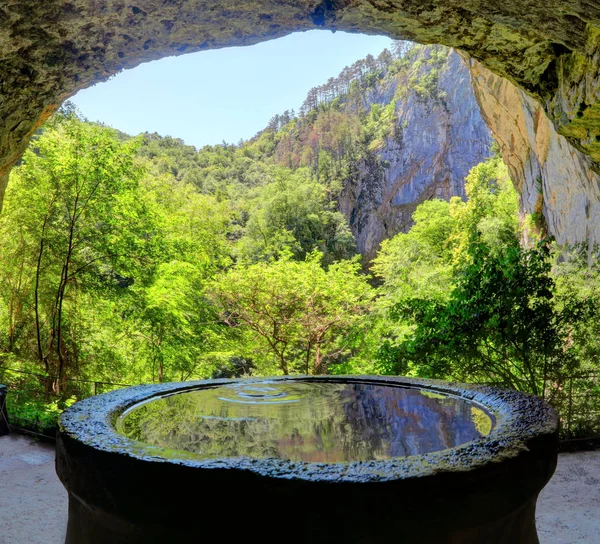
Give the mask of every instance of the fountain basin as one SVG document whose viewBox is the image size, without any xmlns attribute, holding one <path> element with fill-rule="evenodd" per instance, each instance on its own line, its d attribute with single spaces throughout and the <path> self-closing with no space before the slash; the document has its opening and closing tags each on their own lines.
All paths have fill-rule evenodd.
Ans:
<svg viewBox="0 0 600 544">
<path fill-rule="evenodd" d="M 57 472 L 69 493 L 69 521 L 66 543 L 196 542 L 208 527 L 222 535 L 221 541 L 286 539 L 295 542 L 385 542 L 538 543 L 534 518 L 537 495 L 553 474 L 557 456 L 557 417 L 550 407 L 538 398 L 510 391 L 427 380 L 355 376 L 275 378 L 260 380 L 218 380 L 142 386 L 105 394 L 77 403 L 62 415 L 57 445 Z"/>
<path fill-rule="evenodd" d="M 9 433 L 8 417 L 6 407 L 6 402 L 7 386 L 0 384 L 0 436 L 4 435 Z"/>
</svg>

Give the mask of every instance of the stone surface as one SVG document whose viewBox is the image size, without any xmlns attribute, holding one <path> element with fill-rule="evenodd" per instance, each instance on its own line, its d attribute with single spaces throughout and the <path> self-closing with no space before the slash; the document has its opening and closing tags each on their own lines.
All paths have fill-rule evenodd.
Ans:
<svg viewBox="0 0 600 544">
<path fill-rule="evenodd" d="M 9 169 L 19 157 L 33 132 L 63 101 L 80 89 L 106 79 L 118 71 L 156 58 L 213 48 L 249 44 L 312 28 L 336 29 L 381 34 L 427 43 L 440 43 L 461 49 L 493 71 L 513 82 L 541 104 L 559 133 L 595 161 L 600 161 L 600 4 L 591 0 L 511 0 L 500 3 L 494 0 L 391 0 L 384 2 L 369 0 L 257 0 L 241 3 L 235 0 L 211 1 L 207 0 L 51 0 L 44 2 L 1 0 L 0 6 L 0 197 L 6 182 Z M 578 186 L 564 192 L 578 196 Z"/>
<path fill-rule="evenodd" d="M 539 103 L 508 81 L 494 74 L 476 61 L 467 59 L 471 72 L 476 98 L 481 107 L 481 113 L 501 147 L 504 159 L 521 195 L 521 209 L 523 213 L 542 213 L 548 232 L 556 237 L 559 244 L 584 244 L 591 255 L 595 245 L 600 244 L 600 176 L 594 170 L 594 165 L 590 157 L 572 147 L 564 136 L 559 134 Z"/>
<path fill-rule="evenodd" d="M 247 384 L 257 380 L 222 380 L 143 386 L 109 393 L 79 402 L 62 414 L 57 446 L 57 472 L 69 493 L 69 523 L 66 542 L 81 544 L 100 543 L 186 541 L 196 534 L 198 510 L 217 527 L 225 527 L 229 541 L 244 539 L 257 520 L 269 516 L 264 529 L 294 542 L 385 542 L 401 534 L 404 543 L 457 541 L 465 544 L 538 543 L 534 521 L 536 496 L 555 471 L 558 421 L 551 408 L 536 397 L 487 387 L 457 385 L 427 379 L 350 377 L 271 378 L 273 383 L 299 379 L 325 383 L 343 380 L 392 386 L 420 387 L 432 394 L 453 394 L 482 405 L 492 412 L 496 421 L 489 435 L 450 449 L 410 457 L 347 463 L 305 463 L 273 458 L 192 458 L 131 440 L 116 432 L 113 421 L 126 409 L 153 396 L 228 383 Z M 295 526 L 290 534 L 289 515 L 316 503 L 320 506 L 309 509 L 310 523 Z M 244 508 L 236 510 L 236 526 L 230 526 L 230 511 L 222 506 L 239 498 Z M 351 524 L 338 522 L 350 512 L 360 512 Z M 199 490 L 193 501 L 189 501 L 190 490 Z"/>
<path fill-rule="evenodd" d="M 600 451 L 595 451 L 560 454 L 556 474 L 539 496 L 536 515 L 539 538 L 542 544 L 595 544 L 600 534 Z"/>
<path fill-rule="evenodd" d="M 63 544 L 66 532 L 68 497 L 54 470 L 54 447 L 27 437 L 13 435 L 0 438 L 0 534 L 1 544 Z M 600 478 L 600 451 L 559 454 L 557 469 L 552 479 L 542 491 L 538 500 L 536 519 L 541 544 L 596 544 L 600 528 L 600 518 L 597 514 L 600 507 L 600 488 L 597 483 Z"/>
<path fill-rule="evenodd" d="M 449 199 L 454 196 L 465 198 L 464 179 L 471 168 L 490 156 L 491 134 L 482 117 L 473 92 L 469 71 L 456 52 L 450 52 L 440 70 L 436 96 L 422 97 L 412 90 L 398 100 L 396 105 L 397 121 L 394 137 L 388 138 L 383 149 L 376 152 L 377 160 L 360 162 L 357 179 L 347 181 L 339 200 L 340 211 L 346 216 L 357 242 L 358 249 L 367 261 L 374 257 L 382 240 L 390 238 L 399 232 L 406 232 L 412 225 L 412 215 L 418 204 L 430 198 Z M 388 105 L 394 97 L 398 81 L 394 79 L 392 84 L 378 86 L 372 91 L 365 104 L 368 110 L 373 103 Z M 427 74 L 432 68 L 425 64 L 418 75 Z M 430 52 L 428 47 L 421 51 L 421 57 L 428 57 Z M 383 169 L 382 162 L 389 166 Z"/>
<path fill-rule="evenodd" d="M 67 513 L 67 494 L 56 475 L 54 463 L 54 445 L 38 442 L 28 437 L 13 434 L 8 436 L 0 437 L 0 544 L 63 544 L 66 535 Z"/>
</svg>

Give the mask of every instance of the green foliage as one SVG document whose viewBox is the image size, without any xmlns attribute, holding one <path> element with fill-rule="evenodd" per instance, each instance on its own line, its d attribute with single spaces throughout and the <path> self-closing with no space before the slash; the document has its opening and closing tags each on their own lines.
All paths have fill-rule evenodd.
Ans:
<svg viewBox="0 0 600 544">
<path fill-rule="evenodd" d="M 507 168 L 497 155 L 473 168 L 465 180 L 465 187 L 467 198 L 466 203 L 454 198 L 451 203 L 452 213 L 461 229 L 456 230 L 453 242 L 455 246 L 455 260 L 461 260 L 460 254 L 467 249 L 471 241 L 473 234 L 477 232 L 483 241 L 494 251 L 511 244 L 520 237 L 518 207 L 518 195 L 508 175 Z"/>
<path fill-rule="evenodd" d="M 435 377 L 449 377 L 463 381 L 487 381 L 544 396 L 548 379 L 560 381 L 560 375 L 573 371 L 575 360 L 565 347 L 564 312 L 572 313 L 572 307 L 559 312 L 553 302 L 555 287 L 550 272 L 549 250 L 544 243 L 532 250 L 524 250 L 516 243 L 493 253 L 484 241 L 475 238 L 469 247 L 468 254 L 470 258 L 455 270 L 456 285 L 446 304 L 420 299 L 406 299 L 397 304 L 396 312 L 416 321 L 416 328 L 402 345 L 403 357 L 413 365 L 419 375 Z"/>
<path fill-rule="evenodd" d="M 58 417 L 62 411 L 74 403 L 76 399 L 72 397 L 60 398 L 56 397 L 51 400 L 44 394 L 44 376 L 36 374 L 36 364 L 28 364 L 20 363 L 12 354 L 0 354 L 0 382 L 11 384 L 6 401 L 6 406 L 9 417 L 10 424 L 19 428 L 43 434 L 51 438 L 56 434 Z"/>
<path fill-rule="evenodd" d="M 16 349 L 19 340 L 15 335 L 18 328 L 24 334 L 33 326 L 36 343 L 36 355 L 46 372 L 55 374 L 54 390 L 61 391 L 68 367 L 78 366 L 76 345 L 84 332 L 78 326 L 81 297 L 92 292 L 111 292 L 129 278 L 147 244 L 141 232 L 145 225 L 139 219 L 142 205 L 135 195 L 142 172 L 133 159 L 139 142 L 131 139 L 123 144 L 110 130 L 84 123 L 72 116 L 58 119 L 50 130 L 44 131 L 24 155 L 22 164 L 13 174 L 5 211 L 0 221 L 0 231 L 4 231 L 3 241 L 9 239 L 11 229 L 18 229 L 19 241 L 0 248 L 3 256 L 9 263 L 3 281 L 14 286 L 16 273 L 18 287 L 8 304 L 12 330 L 9 342 Z"/>
<path fill-rule="evenodd" d="M 439 46 L 434 46 L 426 49 L 421 57 L 410 66 L 411 70 L 408 84 L 408 88 L 421 100 L 427 102 L 439 102 L 443 103 L 445 96 L 443 92 L 439 90 L 439 80 L 442 68 L 447 60 L 449 49 Z"/>
<path fill-rule="evenodd" d="M 42 434 L 51 438 L 55 437 L 58 426 L 58 419 L 61 413 L 68 407 L 76 402 L 76 399 L 73 397 L 63 402 L 56 400 L 49 402 L 42 400 L 37 400 L 28 398 L 17 392 L 12 392 L 7 401 L 7 410 L 10 414 L 10 424 L 20 428 Z"/>
<path fill-rule="evenodd" d="M 401 234 L 384 243 L 372 269 L 383 281 L 378 307 L 379 319 L 376 327 L 383 340 L 376 353 L 380 371 L 387 373 L 407 373 L 429 377 L 500 384 L 552 398 L 560 388 L 566 376 L 575 371 L 586 357 L 580 354 L 583 345 L 590 344 L 583 336 L 597 307 L 597 296 L 583 296 L 582 289 L 560 280 L 558 288 L 552 270 L 550 245 L 545 240 L 534 248 L 526 249 L 520 245 L 517 195 L 500 160 L 495 157 L 473 168 L 466 180 L 467 203 L 454 198 L 451 202 L 431 201 L 419 206 L 414 214 L 415 226 L 406 234 Z"/>
<path fill-rule="evenodd" d="M 128 383 L 207 377 L 234 364 L 241 351 L 252 369 L 256 340 L 245 330 L 230 327 L 221 320 L 208 286 L 218 284 L 226 269 L 237 259 L 235 270 L 243 271 L 252 263 L 279 258 L 290 267 L 295 258 L 330 278 L 344 269 L 349 277 L 358 274 L 359 264 L 340 264 L 355 254 L 355 241 L 335 204 L 347 166 L 334 155 L 344 152 L 356 128 L 353 118 L 332 110 L 316 120 L 317 129 L 324 135 L 314 168 L 291 169 L 273 160 L 277 143 L 300 130 L 291 115 L 278 122 L 281 135 L 266 132 L 241 147 L 227 145 L 207 147 L 198 152 L 175 138 L 147 134 L 141 139 L 132 139 L 111 129 L 82 121 L 72 112 L 60 115 L 42 131 L 13 174 L 0 227 L 2 231 L 0 284 L 6 287 L 0 296 L 1 349 L 16 355 L 20 365 L 41 376 L 44 386 L 18 405 L 28 407 L 27 402 L 41 402 L 91 394 L 83 380 Z M 319 372 L 335 358 L 327 351 L 337 328 L 333 325 L 312 340 L 320 351 Z M 336 311 L 332 301 L 319 315 Z M 328 296 L 322 293 L 323 301 L 334 296 L 332 285 Z"/>
<path fill-rule="evenodd" d="M 363 139 L 368 142 L 367 148 L 369 152 L 374 152 L 384 147 L 386 139 L 391 138 L 398 121 L 396 114 L 396 100 L 392 100 L 389 104 L 383 107 L 379 104 L 373 104 L 364 124 L 363 135 Z"/>
<path fill-rule="evenodd" d="M 50 377 L 51 385 L 43 394 L 81 394 L 73 379 L 89 378 L 122 383 L 170 379 L 186 379 L 198 372 L 208 373 L 216 363 L 205 363 L 207 352 L 220 349 L 213 316 L 202 295 L 204 286 L 229 260 L 230 245 L 226 237 L 232 216 L 227 203 L 199 193 L 195 186 L 169 172 L 151 175 L 152 167 L 139 157 L 139 141 L 72 117 L 59 118 L 41 133 L 12 176 L 4 213 L 0 218 L 0 229 L 5 235 L 0 243 L 0 258 L 5 265 L 0 272 L 0 283 L 9 287 L 1 296 L 0 322 L 9 330 L 3 341 L 5 349 L 25 360 L 37 360 L 38 369 Z"/>
<path fill-rule="evenodd" d="M 448 292 L 450 284 L 452 249 L 452 236 L 457 227 L 456 219 L 452 216 L 449 203 L 441 200 L 432 200 L 425 202 L 418 207 L 413 216 L 415 224 L 407 234 L 401 233 L 389 240 L 384 241 L 379 252 L 372 265 L 372 271 L 383 280 L 382 290 L 385 296 L 393 298 L 410 294 L 427 294 L 431 297 L 439 296 L 443 297 Z"/>
<path fill-rule="evenodd" d="M 501 384 L 545 396 L 562 411 L 574 407 L 566 391 L 598 388 L 592 377 L 567 378 L 574 372 L 597 373 L 600 350 L 600 279 L 597 250 L 551 247 L 547 241 L 530 248 L 519 243 L 543 236 L 543 197 L 541 190 L 534 215 L 520 225 L 517 194 L 498 154 L 472 169 L 465 181 L 467 199 L 422 201 L 413 214 L 414 227 L 383 243 L 371 266 L 372 277 L 361 269 L 348 223 L 339 210 L 346 191 L 351 191 L 366 165 L 380 172 L 391 165 L 376 154 L 392 138 L 401 145 L 406 121 L 400 124 L 396 108 L 408 95 L 438 106 L 445 101 L 438 84 L 446 68 L 448 49 L 408 45 L 398 42 L 393 50 L 357 62 L 324 85 L 311 90 L 298 116 L 292 110 L 273 117 L 266 128 L 247 142 L 192 148 L 176 138 L 147 134 L 137 139 L 82 120 L 68 107 L 40 131 L 11 178 L 0 225 L 0 380 L 10 384 L 9 411 L 14 422 L 49 432 L 61 410 L 73 401 L 124 384 L 252 374 L 395 373 Z M 597 406 L 591 401 L 578 404 L 581 414 Z M 570 429 L 588 429 L 580 418 Z M 389 103 L 380 103 L 376 96 L 395 96 Z"/>
<path fill-rule="evenodd" d="M 274 363 L 283 374 L 295 373 L 318 374 L 326 372 L 328 365 L 338 360 L 349 348 L 347 340 L 353 328 L 360 324 L 362 315 L 368 311 L 374 292 L 360 272 L 360 265 L 356 260 L 342 261 L 333 264 L 326 270 L 321 266 L 322 254 L 314 252 L 307 255 L 305 261 L 293 261 L 290 253 L 283 254 L 280 259 L 231 269 L 219 278 L 210 289 L 213 298 L 220 310 L 223 321 L 231 327 L 244 327 L 250 331 L 254 341 L 264 353 L 269 354 L 261 368 L 272 368 Z"/>
<path fill-rule="evenodd" d="M 569 342 L 571 350 L 577 358 L 580 367 L 582 372 L 593 372 L 598 371 L 597 363 L 600 359 L 600 267 L 597 259 L 590 262 L 590 257 L 588 247 L 581 251 L 574 248 L 564 248 L 560 250 L 555 248 L 554 253 L 559 259 L 553 266 L 553 274 L 556 284 L 556 304 L 560 311 L 565 313 L 565 322 L 569 328 Z"/>
<path fill-rule="evenodd" d="M 335 208 L 335 203 L 329 200 L 327 188 L 322 184 L 311 178 L 307 169 L 300 169 L 293 173 L 283 170 L 279 171 L 278 180 L 255 191 L 254 196 L 248 203 L 249 219 L 245 226 L 243 237 L 238 245 L 239 255 L 244 260 L 255 261 L 276 257 L 284 251 L 291 249 L 295 258 L 302 259 L 316 248 L 323 253 L 325 263 L 347 258 L 355 254 L 355 241 L 343 216 Z"/>
</svg>

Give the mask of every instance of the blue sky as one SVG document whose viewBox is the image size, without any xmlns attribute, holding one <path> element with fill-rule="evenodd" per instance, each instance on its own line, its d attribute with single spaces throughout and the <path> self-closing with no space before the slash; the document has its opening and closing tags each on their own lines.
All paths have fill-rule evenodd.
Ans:
<svg viewBox="0 0 600 544">
<path fill-rule="evenodd" d="M 287 109 L 298 109 L 310 88 L 323 83 L 330 77 L 338 74 L 345 66 L 370 53 L 376 55 L 391 44 L 391 39 L 384 37 L 315 30 L 291 35 L 252 46 L 207 51 L 154 61 L 120 73 L 109 81 L 81 91 L 72 100 L 84 116 L 92 121 L 100 121 L 132 135 L 147 131 L 181 138 L 187 143 L 199 147 L 223 142 L 236 143 L 242 138 L 248 139 L 265 127 L 270 117 Z"/>
</svg>

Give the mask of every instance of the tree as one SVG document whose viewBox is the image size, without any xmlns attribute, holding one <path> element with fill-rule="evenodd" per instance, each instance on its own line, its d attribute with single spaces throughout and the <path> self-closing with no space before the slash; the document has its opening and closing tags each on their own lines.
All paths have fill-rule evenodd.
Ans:
<svg viewBox="0 0 600 544">
<path fill-rule="evenodd" d="M 328 199 L 327 187 L 310 178 L 306 169 L 300 169 L 293 173 L 283 168 L 277 172 L 278 180 L 258 190 L 249 207 L 249 218 L 246 225 L 245 234 L 239 245 L 239 253 L 241 257 L 253 261 L 276 257 L 283 251 L 290 249 L 296 258 L 301 259 L 316 248 L 322 252 L 326 263 L 352 256 L 356 252 L 354 239 L 343 216 L 334 208 L 335 204 Z"/>
<path fill-rule="evenodd" d="M 432 201 L 421 204 L 414 213 L 415 226 L 406 234 L 401 234 L 384 243 L 372 269 L 383 281 L 383 296 L 378 302 L 379 322 L 377 328 L 381 340 L 377 355 L 382 371 L 394 373 L 414 372 L 425 376 L 473 381 L 494 381 L 523 390 L 544 393 L 545 377 L 573 364 L 563 348 L 566 336 L 564 314 L 558 311 L 553 298 L 554 286 L 550 273 L 550 263 L 545 246 L 527 252 L 519 245 L 518 197 L 502 163 L 497 156 L 473 168 L 466 179 L 466 190 L 469 200 L 464 202 L 455 197 L 451 202 Z"/>
<path fill-rule="evenodd" d="M 395 300 L 408 295 L 428 296 L 434 298 L 445 298 L 449 292 L 451 284 L 453 247 L 453 235 L 457 228 L 456 218 L 452 215 L 449 203 L 438 199 L 425 202 L 417 207 L 413 215 L 414 225 L 408 233 L 401 233 L 389 240 L 383 241 L 377 256 L 373 261 L 372 268 L 373 273 L 383 280 L 382 291 L 385 299 Z"/>
<path fill-rule="evenodd" d="M 201 365 L 220 344 L 219 332 L 216 328 L 216 316 L 205 293 L 206 288 L 217 271 L 229 263 L 226 233 L 231 218 L 227 202 L 217 202 L 213 196 L 199 194 L 193 186 L 168 175 L 144 180 L 144 186 L 152 202 L 160 251 L 154 262 L 147 282 L 131 286 L 135 300 L 131 306 L 132 314 L 129 324 L 130 334 L 139 340 L 139 349 L 151 370 L 151 381 L 186 380 L 200 372 L 205 376 L 211 373 Z"/>
<path fill-rule="evenodd" d="M 469 247 L 469 260 L 456 271 L 457 284 L 446 304 L 416 298 L 404 300 L 397 305 L 396 312 L 415 320 L 416 328 L 401 346 L 399 361 L 404 359 L 414 364 L 418 374 L 467 381 L 481 381 L 497 383 L 516 389 L 544 396 L 548 380 L 559 380 L 562 373 L 573 370 L 575 361 L 569 348 L 565 315 L 574 316 L 573 308 L 558 310 L 553 301 L 555 286 L 550 273 L 549 245 L 544 241 L 534 249 L 524 250 L 517 242 L 494 253 L 481 239 L 474 239 Z"/>
<path fill-rule="evenodd" d="M 18 215 L 26 229 L 22 239 L 27 248 L 30 273 L 37 353 L 47 372 L 53 371 L 57 377 L 52 387 L 59 393 L 70 369 L 78 366 L 78 354 L 75 341 L 79 294 L 89 289 L 106 289 L 130 273 L 137 248 L 144 245 L 143 239 L 134 235 L 120 236 L 120 232 L 139 233 L 140 226 L 132 219 L 138 215 L 140 200 L 130 195 L 137 190 L 141 172 L 133 160 L 138 143 L 134 138 L 122 143 L 113 130 L 80 121 L 75 115 L 57 116 L 53 125 L 42 133 L 24 155 L 22 164 L 13 175 L 9 196 L 10 204 L 3 219 L 9 223 Z"/>
<path fill-rule="evenodd" d="M 215 318 L 204 298 L 202 276 L 198 268 L 189 263 L 178 261 L 159 264 L 153 283 L 143 292 L 143 310 L 136 327 L 136 334 L 142 337 L 144 350 L 151 367 L 152 380 L 158 382 L 189 379 L 197 369 L 203 354 L 214 346 L 214 328 Z"/>
<path fill-rule="evenodd" d="M 496 155 L 472 168 L 465 180 L 466 203 L 456 198 L 451 201 L 451 214 L 454 218 L 457 226 L 453 235 L 452 243 L 454 252 L 453 261 L 458 262 L 463 258 L 461 255 L 472 241 L 473 234 L 477 232 L 492 251 L 511 245 L 520 237 L 518 195 L 510 178 L 506 167 L 499 155 Z"/>
<path fill-rule="evenodd" d="M 334 263 L 326 271 L 321 265 L 322 256 L 318 251 L 307 255 L 305 261 L 293 261 L 289 253 L 283 255 L 279 260 L 237 267 L 220 276 L 210 289 L 214 301 L 220 309 L 222 321 L 231 327 L 246 327 L 252 332 L 256 340 L 264 342 L 275 359 L 281 372 L 286 375 L 295 372 L 301 372 L 318 374 L 327 372 L 327 365 L 347 349 L 346 336 L 353 327 L 358 326 L 363 316 L 369 309 L 374 292 L 360 272 L 360 264 L 355 260 Z"/>
</svg>

